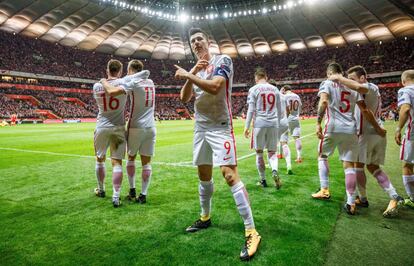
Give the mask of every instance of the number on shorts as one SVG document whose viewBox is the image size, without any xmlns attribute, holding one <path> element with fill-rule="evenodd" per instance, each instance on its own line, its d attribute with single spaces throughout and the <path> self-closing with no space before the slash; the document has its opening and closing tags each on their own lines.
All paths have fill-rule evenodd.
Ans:
<svg viewBox="0 0 414 266">
<path fill-rule="evenodd" d="M 224 147 L 227 151 L 226 154 L 230 154 L 231 149 L 231 145 L 229 141 L 225 141 L 227 142 L 224 142 Z"/>
<path fill-rule="evenodd" d="M 348 96 L 352 93 L 346 91 L 342 91 L 341 94 L 341 105 L 339 109 L 342 113 L 345 113 L 349 111 L 350 109 L 350 100 L 346 97 Z M 342 107 L 342 103 L 345 104 L 345 108 Z"/>
<path fill-rule="evenodd" d="M 109 101 L 107 106 L 106 96 L 104 95 L 103 99 L 104 111 L 107 111 L 109 107 L 110 110 L 116 110 L 119 106 L 119 99 L 116 98 L 112 96 L 110 96 Z"/>
<path fill-rule="evenodd" d="M 154 105 L 154 88 L 152 87 L 145 87 L 145 107 L 153 107 Z M 149 94 L 151 93 L 151 100 Z"/>
<path fill-rule="evenodd" d="M 266 107 L 267 103 L 268 103 L 270 107 L 268 111 L 270 111 L 269 112 L 273 110 L 275 103 L 275 96 L 272 92 L 272 94 L 268 94 L 262 93 L 264 94 L 261 94 L 263 106 L 263 111 L 266 111 Z M 266 96 L 267 94 L 267 98 Z"/>
</svg>

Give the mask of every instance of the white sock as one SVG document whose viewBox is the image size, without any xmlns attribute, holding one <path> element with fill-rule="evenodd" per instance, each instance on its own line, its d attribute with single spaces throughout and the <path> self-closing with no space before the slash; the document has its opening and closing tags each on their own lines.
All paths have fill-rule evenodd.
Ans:
<svg viewBox="0 0 414 266">
<path fill-rule="evenodd" d="M 148 188 L 150 184 L 152 173 L 152 168 L 150 164 L 148 164 L 143 166 L 142 167 L 142 181 L 141 188 L 142 186 L 141 193 L 142 194 L 147 196 Z"/>
<path fill-rule="evenodd" d="M 295 140 L 295 144 L 297 153 L 297 159 L 301 158 L 302 144 L 301 140 L 302 139 L 298 138 Z"/>
<path fill-rule="evenodd" d="M 283 152 L 286 162 L 287 169 L 291 169 L 291 158 L 290 149 L 288 145 L 289 144 L 284 144 L 282 148 L 283 148 Z"/>
<path fill-rule="evenodd" d="M 347 202 L 348 205 L 351 205 L 355 203 L 357 182 L 356 172 L 354 168 L 347 168 L 349 169 L 345 169 L 345 182 L 346 186 Z"/>
<path fill-rule="evenodd" d="M 355 168 L 356 174 L 357 183 L 357 187 L 359 192 L 359 196 L 366 199 L 367 198 L 366 189 L 366 182 L 367 182 L 365 173 L 364 168 Z"/>
<path fill-rule="evenodd" d="M 204 217 L 210 216 L 211 211 L 211 207 L 212 197 L 214 190 L 214 185 L 213 180 L 207 181 L 201 181 L 200 179 L 199 186 L 199 196 L 201 211 L 201 216 Z"/>
<path fill-rule="evenodd" d="M 263 153 L 256 153 L 256 165 L 259 175 L 262 180 L 265 179 L 265 165 L 263 157 Z"/>
<path fill-rule="evenodd" d="M 105 191 L 105 186 L 104 181 L 106 173 L 105 164 L 104 162 L 96 162 L 96 166 L 95 168 L 97 181 L 98 189 L 102 191 Z"/>
<path fill-rule="evenodd" d="M 241 180 L 239 182 L 231 187 L 231 191 L 233 195 L 236 205 L 240 215 L 244 221 L 245 229 L 254 229 L 255 227 L 253 217 L 247 192 L 244 185 Z"/>
<path fill-rule="evenodd" d="M 318 161 L 318 168 L 319 172 L 320 184 L 321 188 L 329 188 L 329 166 L 327 158 L 319 158 Z"/>
<path fill-rule="evenodd" d="M 278 160 L 277 156 L 275 152 L 268 152 L 268 161 L 270 166 L 273 172 L 273 170 L 279 171 L 278 170 Z"/>
<path fill-rule="evenodd" d="M 120 194 L 122 182 L 123 173 L 122 172 L 122 166 L 120 165 L 115 165 L 114 167 L 113 165 L 112 173 L 113 191 L 113 198 L 119 198 L 120 196 Z"/>
<path fill-rule="evenodd" d="M 407 194 L 410 198 L 413 202 L 414 200 L 414 175 L 409 176 L 405 175 L 403 175 L 403 181 L 405 189 Z"/>
<path fill-rule="evenodd" d="M 135 188 L 135 173 L 136 171 L 135 160 L 131 161 L 128 160 L 126 164 L 126 168 L 129 184 L 130 188 Z"/>
</svg>

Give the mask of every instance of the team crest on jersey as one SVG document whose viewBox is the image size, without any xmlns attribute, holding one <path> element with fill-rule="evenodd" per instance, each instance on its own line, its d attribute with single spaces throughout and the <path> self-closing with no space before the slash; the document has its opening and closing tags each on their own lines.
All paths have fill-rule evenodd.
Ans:
<svg viewBox="0 0 414 266">
<path fill-rule="evenodd" d="M 207 68 L 207 74 L 211 74 L 213 70 L 214 66 L 213 65 L 209 65 Z"/>
</svg>

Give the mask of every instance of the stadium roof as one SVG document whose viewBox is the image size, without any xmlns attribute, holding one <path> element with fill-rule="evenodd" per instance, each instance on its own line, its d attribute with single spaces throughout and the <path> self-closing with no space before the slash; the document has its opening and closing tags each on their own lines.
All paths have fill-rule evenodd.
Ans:
<svg viewBox="0 0 414 266">
<path fill-rule="evenodd" d="M 397 37 L 414 35 L 414 0 L 282 0 L 242 1 L 204 0 L 200 1 L 190 0 L 185 1 L 115 0 L 36 0 L 2 0 L 0 4 L 0 29 L 69 46 L 76 46 L 82 49 L 114 54 L 129 57 L 182 60 L 192 58 L 186 34 L 189 27 L 200 27 L 209 33 L 212 41 L 211 49 L 213 53 L 225 53 L 235 57 L 241 57 L 328 46 L 340 46 L 355 43 L 361 43 L 392 39 Z"/>
</svg>

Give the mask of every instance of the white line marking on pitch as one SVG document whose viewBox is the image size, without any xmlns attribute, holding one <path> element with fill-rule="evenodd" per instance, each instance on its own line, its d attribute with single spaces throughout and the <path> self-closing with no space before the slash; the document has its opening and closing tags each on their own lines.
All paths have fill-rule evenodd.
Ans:
<svg viewBox="0 0 414 266">
<path fill-rule="evenodd" d="M 95 156 L 85 155 L 72 154 L 60 153 L 45 151 L 27 150 L 25 149 L 7 148 L 0 147 L 0 150 L 5 150 L 23 152 L 30 153 L 43 154 L 59 156 L 73 157 L 80 158 L 90 158 L 95 159 Z M 151 164 L 160 165 L 171 166 L 194 167 L 191 161 L 189 162 L 176 162 L 178 163 L 159 162 L 155 161 Z M 253 156 L 257 153 L 254 152 L 240 157 L 236 160 L 240 161 Z M 310 133 L 299 138 L 303 139 L 308 137 L 312 135 L 314 135 L 314 133 Z M 107 158 L 108 161 L 111 158 Z"/>
<path fill-rule="evenodd" d="M 0 150 L 5 150 L 23 152 L 30 153 L 43 154 L 59 156 L 73 157 L 80 158 L 90 158 L 95 159 L 95 156 L 84 155 L 72 154 L 60 153 L 45 151 L 28 150 L 22 149 L 10 148 L 6 148 L 0 147 Z M 176 163 L 160 162 L 152 162 L 152 164 L 164 165 L 169 166 L 176 166 L 193 167 L 193 166 L 189 164 L 192 162 L 180 162 Z M 111 158 L 107 158 L 108 161 Z"/>
</svg>

